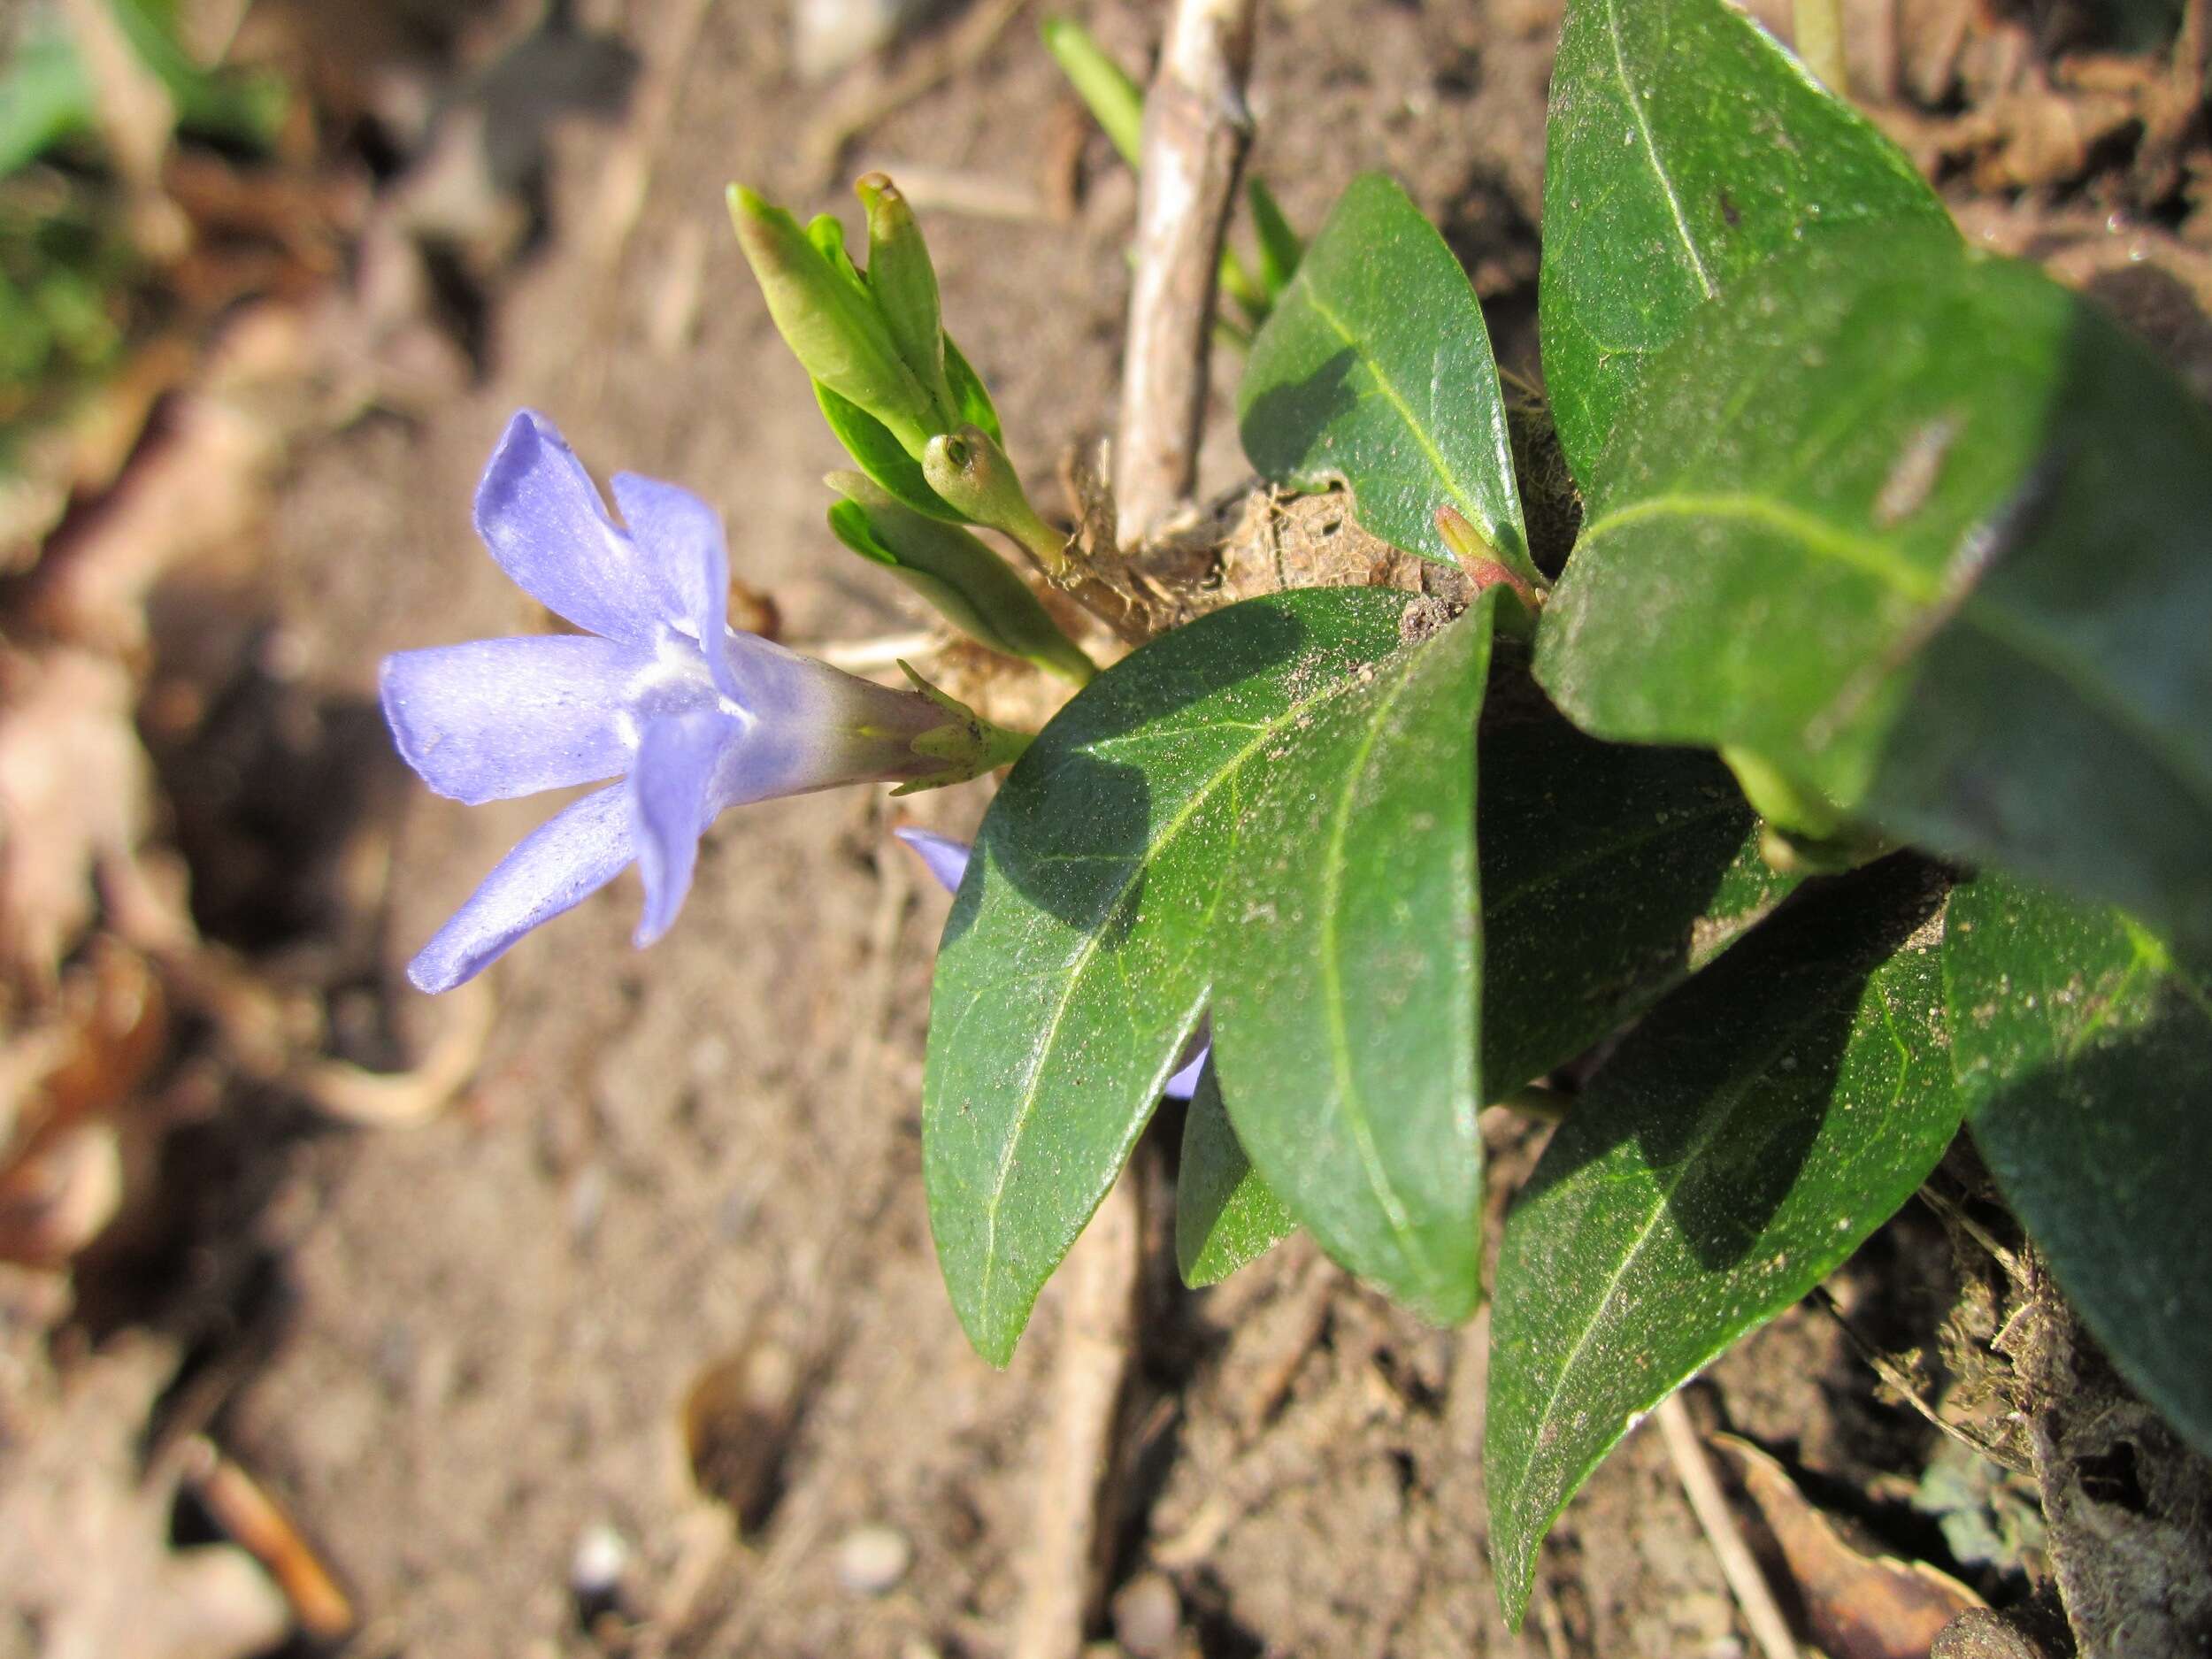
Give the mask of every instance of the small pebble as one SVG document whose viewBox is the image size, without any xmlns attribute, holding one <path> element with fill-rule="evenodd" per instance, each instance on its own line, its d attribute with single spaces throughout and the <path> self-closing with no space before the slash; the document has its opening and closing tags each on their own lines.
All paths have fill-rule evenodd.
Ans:
<svg viewBox="0 0 2212 1659">
<path fill-rule="evenodd" d="M 1145 1571 L 1132 1578 L 1113 1595 L 1110 1616 L 1116 1636 L 1122 1647 L 1135 1659 L 1170 1659 L 1177 1652 L 1183 1618 L 1179 1597 L 1172 1581 L 1158 1571 Z"/>
<path fill-rule="evenodd" d="M 599 1522 L 587 1528 L 579 1539 L 572 1556 L 569 1575 L 571 1591 L 581 1600 L 611 1596 L 618 1588 L 628 1559 L 628 1548 L 618 1532 L 608 1523 Z"/>
<path fill-rule="evenodd" d="M 892 41 L 921 15 L 924 0 L 794 0 L 792 19 L 795 65 L 803 81 L 825 79 Z"/>
<path fill-rule="evenodd" d="M 904 1576 L 912 1560 L 911 1544 L 903 1533 L 887 1525 L 871 1525 L 856 1528 L 842 1538 L 837 1547 L 835 1574 L 841 1587 L 856 1594 L 879 1595 L 890 1591 Z"/>
</svg>

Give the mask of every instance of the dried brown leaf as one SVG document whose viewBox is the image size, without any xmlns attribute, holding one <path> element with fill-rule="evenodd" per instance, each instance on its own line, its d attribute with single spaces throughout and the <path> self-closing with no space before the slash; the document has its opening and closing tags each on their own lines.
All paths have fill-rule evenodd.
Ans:
<svg viewBox="0 0 2212 1659">
<path fill-rule="evenodd" d="M 116 662 L 65 647 L 35 654 L 0 649 L 0 972 L 15 992 L 39 995 L 53 987 L 62 958 L 88 927 L 95 913 L 95 881 L 105 867 L 127 863 L 147 830 L 150 787 L 148 764 L 133 725 L 134 691 L 129 677 Z"/>
<path fill-rule="evenodd" d="M 1854 1547 L 1804 1494 L 1779 1463 L 1747 1441 L 1720 1435 L 1713 1443 L 1725 1457 L 1763 1523 L 1799 1594 L 1807 1632 L 1832 1659 L 1924 1659 L 1936 1636 L 1962 1612 L 1984 1604 L 1971 1590 L 1925 1563 L 1870 1555 Z"/>
</svg>

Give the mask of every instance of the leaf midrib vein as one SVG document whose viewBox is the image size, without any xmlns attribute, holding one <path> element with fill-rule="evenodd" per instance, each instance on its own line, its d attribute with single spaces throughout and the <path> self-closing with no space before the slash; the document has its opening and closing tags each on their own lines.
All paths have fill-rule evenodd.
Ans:
<svg viewBox="0 0 2212 1659">
<path fill-rule="evenodd" d="M 1376 388 L 1390 403 L 1426 458 L 1433 472 L 1441 480 L 1454 503 L 1467 511 L 1487 534 L 1496 534 L 1496 527 L 1461 480 L 1400 388 L 1386 372 L 1380 361 L 1309 282 L 1306 296 L 1311 306 L 1367 369 Z"/>
<path fill-rule="evenodd" d="M 1620 28 L 1617 0 L 1606 0 L 1606 15 L 1617 77 L 1642 140 L 1643 146 L 1705 299 L 1713 299 L 1718 291 L 1708 271 L 1688 225 L 1686 212 L 1671 177 L 1659 155 L 1654 134 L 1630 77 Z"/>
<path fill-rule="evenodd" d="M 1654 1202 L 1636 1237 L 1594 1306 L 1593 1313 L 1558 1370 L 1554 1386 L 1529 1434 L 1527 1452 L 1509 1491 L 1521 1494 L 1542 1443 L 1542 1430 L 1549 1421 L 1583 1352 L 1594 1335 L 1621 1284 L 1658 1229 L 1658 1222 L 1702 1155 L 1732 1121 L 1751 1090 L 1795 1044 L 1805 1031 L 1828 1012 L 1834 998 L 1822 998 L 1800 1018 L 1786 1026 L 1781 1039 L 1763 1052 L 1758 1066 L 1746 1071 L 1740 1081 L 1714 1097 L 1720 1102 L 1711 1119 L 1702 1127 L 1664 1179 L 1654 1184 Z"/>
<path fill-rule="evenodd" d="M 1318 957 L 1322 966 L 1333 1071 L 1346 1125 L 1358 1151 L 1365 1178 L 1400 1248 L 1424 1280 L 1432 1271 L 1429 1257 L 1386 1170 L 1354 1077 L 1337 921 L 1353 806 L 1388 714 L 1406 691 L 1421 655 L 1410 650 L 1396 682 L 1372 714 L 1350 764 L 1336 805 L 1324 860 Z"/>
</svg>

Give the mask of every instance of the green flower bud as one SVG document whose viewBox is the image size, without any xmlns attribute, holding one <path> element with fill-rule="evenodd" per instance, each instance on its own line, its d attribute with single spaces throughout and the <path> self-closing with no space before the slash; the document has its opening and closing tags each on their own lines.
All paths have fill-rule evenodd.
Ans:
<svg viewBox="0 0 2212 1659">
<path fill-rule="evenodd" d="M 1066 539 L 1042 519 L 1027 500 L 1010 460 L 987 434 L 972 425 L 931 439 L 922 453 L 923 472 L 930 488 L 952 508 L 972 521 L 999 530 L 1017 540 L 1036 557 L 1046 573 L 1056 579 L 1067 573 Z"/>
<path fill-rule="evenodd" d="M 791 216 L 741 186 L 731 185 L 727 196 L 737 238 L 762 289 L 780 333 L 810 376 L 881 423 L 910 453 L 918 457 L 940 423 L 936 401 L 905 361 L 887 322 L 866 284 L 837 267 Z"/>
<path fill-rule="evenodd" d="M 908 509 L 862 473 L 833 472 L 825 480 L 844 497 L 829 510 L 830 527 L 849 548 L 891 570 L 960 629 L 992 650 L 1024 660 L 1081 687 L 1094 676 L 1096 668 L 1056 625 L 1037 598 L 1000 557 L 971 533 Z"/>
<path fill-rule="evenodd" d="M 858 180 L 855 188 L 867 212 L 869 253 L 867 280 L 878 306 L 905 362 L 937 401 L 941 412 L 940 431 L 956 426 L 961 418 L 948 380 L 939 288 L 926 245 L 910 206 L 887 175 L 874 172 Z"/>
</svg>

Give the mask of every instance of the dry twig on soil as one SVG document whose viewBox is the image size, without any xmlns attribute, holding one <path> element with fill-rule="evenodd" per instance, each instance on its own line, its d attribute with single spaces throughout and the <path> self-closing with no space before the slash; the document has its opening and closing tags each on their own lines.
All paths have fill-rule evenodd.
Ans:
<svg viewBox="0 0 2212 1659">
<path fill-rule="evenodd" d="M 1759 1566 L 1737 1525 L 1697 1432 L 1678 1393 L 1670 1394 L 1655 1410 L 1674 1469 L 1765 1659 L 1798 1659 L 1799 1648 Z"/>
<path fill-rule="evenodd" d="M 1236 178 L 1250 134 L 1242 93 L 1250 62 L 1257 0 L 1178 0 L 1147 106 L 1138 253 L 1121 398 L 1116 495 L 1124 527 L 1140 536 L 1189 495 L 1202 420 L 1215 273 Z M 1095 1596 L 1105 1480 L 1133 1342 L 1143 1225 L 1135 1179 L 1125 1175 L 1115 1184 L 1069 1256 L 1057 1286 L 1063 1312 L 1048 1415 L 1040 1427 L 1031 1540 L 1019 1566 L 1022 1594 L 1011 1624 L 1011 1659 L 1075 1659 Z"/>
<path fill-rule="evenodd" d="M 1232 197 L 1251 134 L 1243 92 L 1251 61 L 1256 0 L 1179 0 L 1145 107 L 1136 271 L 1131 303 L 1115 463 L 1115 494 L 1124 545 L 1141 543 L 1192 491 L 1205 405 L 1208 352 L 1218 263 Z"/>
</svg>

